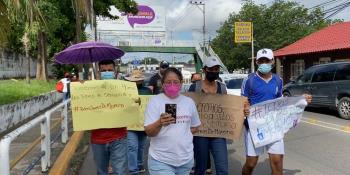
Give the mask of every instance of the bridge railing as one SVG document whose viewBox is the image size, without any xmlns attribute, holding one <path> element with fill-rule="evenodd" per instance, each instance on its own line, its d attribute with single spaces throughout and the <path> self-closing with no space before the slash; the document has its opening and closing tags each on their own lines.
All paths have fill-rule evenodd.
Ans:
<svg viewBox="0 0 350 175">
<path fill-rule="evenodd" d="M 42 172 L 47 172 L 49 167 L 51 166 L 51 147 L 52 141 L 60 138 L 58 137 L 52 140 L 50 130 L 50 122 L 53 111 L 54 112 L 58 109 L 63 107 L 62 116 L 58 123 L 53 125 L 61 125 L 61 129 L 59 134 L 61 135 L 61 142 L 66 143 L 68 139 L 68 103 L 70 103 L 70 100 L 68 100 L 59 104 L 47 111 L 43 114 L 35 118 L 11 132 L 4 136 L 0 141 L 0 171 L 2 175 L 10 175 L 10 170 L 34 148 L 37 144 L 41 143 L 41 151 L 39 155 L 39 159 L 35 160 L 25 171 L 23 174 L 27 174 L 35 165 L 41 159 L 41 168 Z M 12 141 L 40 123 L 40 130 L 41 136 L 37 139 L 26 149 L 16 158 L 10 163 L 10 148 Z"/>
<path fill-rule="evenodd" d="M 145 40 L 136 40 L 119 41 L 115 39 L 109 38 L 100 38 L 100 41 L 108 43 L 115 46 L 125 46 L 144 47 L 195 47 L 198 43 L 191 40 L 168 40 L 157 43 L 155 41 Z"/>
</svg>

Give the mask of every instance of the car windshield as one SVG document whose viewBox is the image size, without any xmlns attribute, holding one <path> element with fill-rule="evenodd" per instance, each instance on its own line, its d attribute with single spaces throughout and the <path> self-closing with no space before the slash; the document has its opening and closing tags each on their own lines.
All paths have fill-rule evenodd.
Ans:
<svg viewBox="0 0 350 175">
<path fill-rule="evenodd" d="M 243 81 L 243 79 L 233 79 L 225 81 L 226 85 L 228 89 L 240 89 Z"/>
</svg>

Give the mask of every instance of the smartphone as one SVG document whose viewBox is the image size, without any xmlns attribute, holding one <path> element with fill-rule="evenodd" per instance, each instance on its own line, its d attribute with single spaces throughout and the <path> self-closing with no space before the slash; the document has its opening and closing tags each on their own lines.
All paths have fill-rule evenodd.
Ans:
<svg viewBox="0 0 350 175">
<path fill-rule="evenodd" d="M 176 117 L 177 105 L 175 104 L 165 104 L 165 112 L 169 114 L 176 119 Z"/>
</svg>

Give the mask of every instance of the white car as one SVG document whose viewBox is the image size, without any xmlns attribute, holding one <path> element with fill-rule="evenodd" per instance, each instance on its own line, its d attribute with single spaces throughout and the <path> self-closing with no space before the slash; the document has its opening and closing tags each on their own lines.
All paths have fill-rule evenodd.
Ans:
<svg viewBox="0 0 350 175">
<path fill-rule="evenodd" d="M 223 82 L 226 84 L 227 88 L 227 93 L 231 95 L 241 96 L 241 88 L 243 80 L 249 75 L 246 74 L 240 74 L 232 76 L 231 75 L 230 79 L 223 79 Z"/>
</svg>

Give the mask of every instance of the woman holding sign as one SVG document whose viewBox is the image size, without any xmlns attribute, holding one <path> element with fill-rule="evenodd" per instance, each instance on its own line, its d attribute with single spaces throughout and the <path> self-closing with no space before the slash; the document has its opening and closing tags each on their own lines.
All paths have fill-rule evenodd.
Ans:
<svg viewBox="0 0 350 175">
<path fill-rule="evenodd" d="M 189 174 L 194 163 L 193 154 L 193 133 L 197 130 L 200 124 L 199 116 L 194 102 L 191 98 L 181 95 L 180 92 L 182 86 L 183 80 L 181 72 L 175 68 L 167 68 L 161 81 L 164 92 L 155 96 L 150 100 L 145 112 L 145 131 L 151 139 L 149 151 L 148 165 L 149 173 L 152 175 L 187 175 Z"/>
<path fill-rule="evenodd" d="M 146 171 L 143 165 L 143 159 L 145 142 L 147 137 L 145 132 L 144 131 L 134 130 L 132 128 L 128 128 L 127 141 L 128 139 L 128 163 L 129 173 L 132 175 L 137 175 Z M 130 76 L 124 78 L 127 80 L 136 83 L 139 95 L 152 95 L 152 91 L 144 85 L 144 80 L 145 78 L 143 74 L 140 70 L 134 70 L 131 74 Z"/>
<path fill-rule="evenodd" d="M 208 163 L 210 161 L 210 157 L 209 152 L 213 155 L 215 165 L 216 173 L 218 175 L 228 175 L 228 162 L 226 140 L 225 138 L 214 138 L 194 136 L 194 149 L 196 165 L 195 166 L 195 175 L 205 175 Z M 216 94 L 227 94 L 226 85 L 215 80 L 219 78 L 220 67 L 220 63 L 216 57 L 208 57 L 204 62 L 204 67 L 203 69 L 205 73 L 205 80 L 199 81 L 190 85 L 189 92 L 194 92 Z"/>
</svg>

